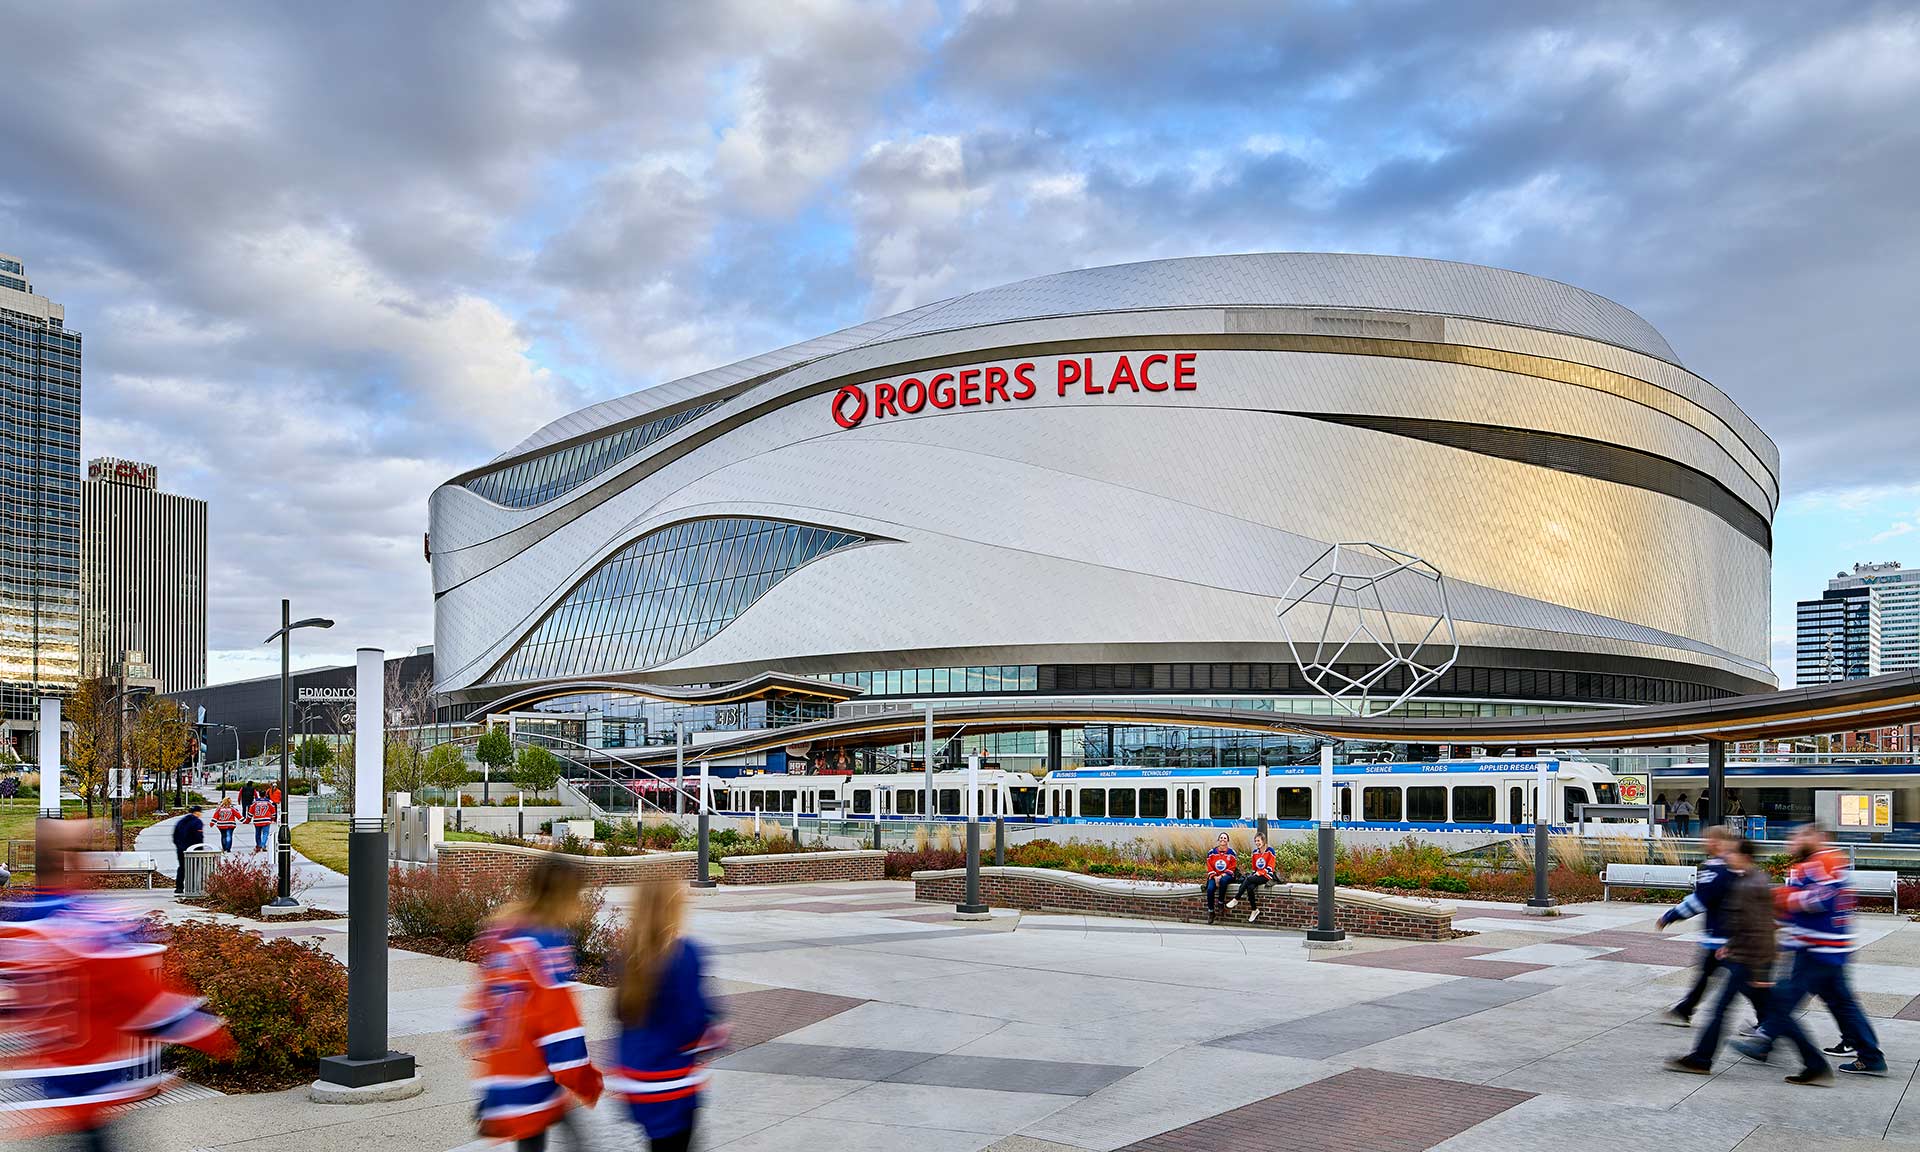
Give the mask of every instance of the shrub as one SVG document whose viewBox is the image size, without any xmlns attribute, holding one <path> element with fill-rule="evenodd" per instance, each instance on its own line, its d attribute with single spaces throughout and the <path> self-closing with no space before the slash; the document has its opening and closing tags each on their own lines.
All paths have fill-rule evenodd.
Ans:
<svg viewBox="0 0 1920 1152">
<path fill-rule="evenodd" d="M 639 833 L 638 842 L 641 847 L 660 850 L 670 850 L 686 835 L 685 831 L 670 822 L 644 826 Z M 740 835 L 734 828 L 710 832 L 710 845 L 718 847 L 724 839 L 729 844 L 739 841 Z"/>
<path fill-rule="evenodd" d="M 181 1049 L 183 1070 L 192 1078 L 227 1091 L 276 1091 L 314 1080 L 318 1058 L 345 1050 L 348 1000 L 346 968 L 320 948 L 283 938 L 267 942 L 254 932 L 208 921 L 185 921 L 169 925 L 151 921 L 154 936 L 169 945 L 164 964 L 168 981 L 206 998 L 209 1011 L 223 1017 L 237 1044 L 232 1058 L 221 1062 L 195 1051 Z"/>
<path fill-rule="evenodd" d="M 483 931 L 489 917 L 512 897 L 511 886 L 502 880 L 480 877 L 468 879 L 437 868 L 402 869 L 393 865 L 389 875 L 389 910 L 402 935 L 434 939 L 463 952 Z"/>
<path fill-rule="evenodd" d="M 216 910 L 234 915 L 257 917 L 262 906 L 272 901 L 277 895 L 277 873 L 271 854 L 227 856 L 216 864 L 206 880 L 205 895 L 208 905 Z M 296 897 L 312 886 L 312 879 L 295 870 L 291 879 L 291 888 Z"/>
<path fill-rule="evenodd" d="M 965 866 L 965 852 L 946 849 L 929 848 L 923 849 L 889 851 L 885 857 L 884 868 L 886 877 L 903 879 L 918 871 L 951 869 Z"/>
</svg>

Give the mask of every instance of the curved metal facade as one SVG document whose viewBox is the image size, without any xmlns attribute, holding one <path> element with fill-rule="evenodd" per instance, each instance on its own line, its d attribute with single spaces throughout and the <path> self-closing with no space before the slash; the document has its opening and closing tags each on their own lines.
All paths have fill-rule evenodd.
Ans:
<svg viewBox="0 0 1920 1152">
<path fill-rule="evenodd" d="M 802 674 L 976 666 L 1040 666 L 1043 684 L 1096 682 L 1047 669 L 1211 665 L 1224 688 L 1244 665 L 1278 690 L 1288 653 L 1273 612 L 1293 575 L 1334 541 L 1370 540 L 1424 557 L 1448 575 L 1463 653 L 1457 689 L 1518 668 L 1548 676 L 1661 681 L 1676 700 L 1767 688 L 1770 527 L 1779 492 L 1776 448 L 1722 392 L 1687 371 L 1652 326 L 1622 307 L 1569 286 L 1496 269 L 1391 257 L 1273 254 L 1176 260 L 1063 273 L 945 301 L 581 410 L 536 432 L 510 453 L 437 489 L 430 504 L 439 688 L 473 700 L 500 696 L 557 675 L 704 685 L 770 670 Z M 563 603 L 637 541 L 681 523 L 725 518 L 800 524 L 869 543 L 823 550 L 764 585 L 741 583 L 731 560 L 694 583 L 732 580 L 741 594 L 686 618 L 699 626 L 647 647 L 599 642 L 633 626 Z M 581 480 L 569 472 L 527 507 L 481 497 L 537 460 L 605 459 L 587 446 L 644 426 L 651 439 Z M 570 652 L 563 666 L 528 662 L 529 646 L 550 642 L 564 610 Z"/>
</svg>

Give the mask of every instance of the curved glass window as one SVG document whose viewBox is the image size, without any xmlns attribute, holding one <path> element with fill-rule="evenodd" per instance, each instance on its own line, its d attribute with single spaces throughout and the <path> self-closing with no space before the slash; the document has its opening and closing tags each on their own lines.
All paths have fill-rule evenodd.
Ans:
<svg viewBox="0 0 1920 1152">
<path fill-rule="evenodd" d="M 532 507 L 564 495 L 629 456 L 641 450 L 726 402 L 722 400 L 704 404 L 462 481 L 462 485 L 488 501 L 510 508 Z"/>
<path fill-rule="evenodd" d="M 516 682 L 615 672 L 650 667 L 688 652 L 717 633 L 778 582 L 811 559 L 864 540 L 852 533 L 761 519 L 717 518 L 680 523 L 648 534 L 610 556 L 557 605 L 544 621 L 518 645 L 488 679 L 492 682 Z"/>
</svg>

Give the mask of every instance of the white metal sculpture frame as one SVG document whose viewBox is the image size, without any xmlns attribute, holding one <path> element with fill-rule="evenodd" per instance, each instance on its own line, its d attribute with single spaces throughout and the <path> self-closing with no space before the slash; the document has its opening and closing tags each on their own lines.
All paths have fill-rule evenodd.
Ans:
<svg viewBox="0 0 1920 1152">
<path fill-rule="evenodd" d="M 1444 574 L 1420 557 L 1368 541 L 1333 544 L 1295 577 L 1277 614 L 1291 653 L 1310 684 L 1351 715 L 1372 716 L 1390 713 L 1455 666 L 1460 652 Z M 1339 668 L 1352 649 L 1365 644 L 1377 649 L 1384 657 L 1356 677 Z M 1399 668 L 1409 673 L 1405 686 L 1388 702 L 1375 694 Z M 1381 589 L 1391 590 L 1393 608 Z"/>
</svg>

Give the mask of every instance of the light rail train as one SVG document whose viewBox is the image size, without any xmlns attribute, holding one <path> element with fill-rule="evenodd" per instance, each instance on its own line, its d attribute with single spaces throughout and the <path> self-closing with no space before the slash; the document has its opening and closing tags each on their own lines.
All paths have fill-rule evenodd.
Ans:
<svg viewBox="0 0 1920 1152">
<path fill-rule="evenodd" d="M 1532 828 L 1537 771 L 1545 764 L 1551 793 L 1550 823 L 1573 823 L 1577 804 L 1618 802 L 1617 781 L 1604 765 L 1583 761 L 1521 757 L 1423 763 L 1347 763 L 1334 768 L 1336 822 L 1344 826 L 1419 831 L 1516 831 Z M 1067 768 L 1040 776 L 999 769 L 981 770 L 977 812 L 986 819 L 1001 816 L 1030 823 L 1216 826 L 1237 826 L 1255 820 L 1259 771 L 1254 768 L 1130 768 Z M 964 820 L 966 771 L 935 771 L 931 812 L 925 808 L 925 775 L 915 772 L 846 775 L 764 775 L 713 779 L 712 805 L 717 814 L 736 817 L 790 813 L 855 821 Z M 1266 812 L 1270 827 L 1310 828 L 1319 813 L 1320 768 L 1310 764 L 1268 767 Z"/>
</svg>

